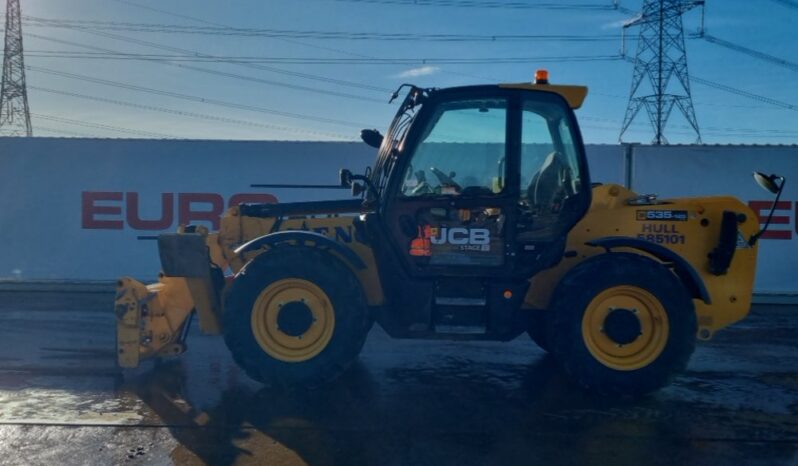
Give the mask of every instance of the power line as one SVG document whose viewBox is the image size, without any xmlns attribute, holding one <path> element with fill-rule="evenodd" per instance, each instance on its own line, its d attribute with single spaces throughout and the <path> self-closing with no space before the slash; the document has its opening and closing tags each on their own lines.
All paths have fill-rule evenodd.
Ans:
<svg viewBox="0 0 798 466">
<path fill-rule="evenodd" d="M 385 5 L 418 6 L 456 7 L 465 8 L 509 9 L 513 10 L 526 9 L 551 10 L 612 10 L 616 8 L 611 5 L 603 5 L 587 3 L 572 4 L 559 2 L 523 2 L 517 1 L 479 0 L 333 0 L 340 2 Z"/>
<path fill-rule="evenodd" d="M 43 92 L 94 101 L 144 110 L 164 113 L 174 115 L 218 122 L 241 126 L 264 128 L 286 132 L 311 135 L 319 137 L 331 137 L 336 139 L 351 140 L 356 138 L 350 137 L 335 133 L 331 133 L 264 123 L 218 116 L 168 108 L 119 100 L 48 88 L 36 86 L 28 86 L 32 89 Z"/>
<path fill-rule="evenodd" d="M 726 48 L 770 63 L 775 64 L 794 71 L 798 71 L 798 63 L 794 62 L 765 53 L 725 40 L 716 37 L 705 33 L 702 38 L 709 42 Z"/>
<path fill-rule="evenodd" d="M 636 11 L 625 7 L 624 7 L 620 4 L 620 0 L 613 0 L 613 9 L 618 11 L 624 14 L 631 15 L 636 15 L 640 13 Z"/>
<path fill-rule="evenodd" d="M 283 69 L 263 65 L 248 63 L 233 63 L 231 64 L 249 68 L 267 71 L 288 76 L 323 82 L 336 85 L 378 92 L 391 93 L 393 89 L 318 75 Z M 177 52 L 191 56 L 206 57 L 210 58 L 211 56 L 194 50 L 178 48 L 156 43 L 105 32 L 75 29 L 90 34 L 115 39 L 121 41 L 163 50 Z M 92 46 L 84 44 L 32 33 L 26 33 L 27 36 L 62 44 L 98 51 L 123 54 L 124 52 Z M 170 63 L 165 60 L 159 63 L 211 74 L 221 73 L 216 70 L 196 67 L 175 63 Z M 237 79 L 250 80 L 255 80 L 277 86 L 292 86 L 285 83 L 270 81 L 243 75 L 230 76 Z M 325 90 L 319 88 L 305 88 L 312 92 L 329 93 Z M 331 93 L 329 94 L 344 97 L 349 95 Z M 368 99 L 362 96 L 353 96 L 360 100 Z M 384 103 L 384 100 L 370 99 L 372 101 Z"/>
<path fill-rule="evenodd" d="M 154 12 L 178 18 L 185 19 L 196 22 L 216 26 L 230 26 L 228 25 L 214 22 L 188 15 L 173 12 L 145 5 L 129 0 L 112 0 L 119 3 Z M 274 39 L 284 42 L 322 50 L 335 52 L 343 55 L 364 58 L 375 58 L 371 56 L 337 48 L 302 42 L 297 40 L 281 38 Z M 469 73 L 458 72 L 447 70 L 442 70 L 442 73 L 453 75 L 464 76 L 474 78 L 492 80 L 481 76 Z M 245 66 L 264 66 L 250 64 Z M 387 92 L 393 92 L 392 88 Z"/>
<path fill-rule="evenodd" d="M 122 36 L 96 31 L 83 31 L 104 36 L 164 49 L 184 52 L 179 54 L 146 54 L 126 53 L 33 34 L 27 35 L 55 42 L 101 51 L 96 53 L 65 51 L 27 51 L 29 56 L 52 58 L 99 59 L 158 61 L 228 63 L 246 65 L 264 63 L 335 65 L 341 64 L 390 65 L 459 64 L 505 64 L 539 62 L 556 62 L 609 61 L 623 59 L 621 55 L 527 57 L 515 57 L 451 58 L 447 57 L 427 58 L 377 58 L 371 57 L 339 58 L 318 57 L 305 58 L 283 57 L 233 56 L 202 54 L 188 50 L 159 46 L 159 44 L 145 42 Z M 275 85 L 297 86 L 282 83 L 200 68 L 192 68 L 198 71 L 263 82 Z M 376 100 L 350 94 L 330 93 L 334 95 L 365 100 Z M 303 87 L 302 90 L 319 92 L 319 89 Z M 370 87 L 382 91 L 388 89 Z M 357 87 L 369 87 L 364 84 Z M 355 83 L 347 82 L 350 86 Z M 308 74 L 301 74 L 304 78 Z"/>
<path fill-rule="evenodd" d="M 226 56 L 218 55 L 206 57 L 199 57 L 187 55 L 145 54 L 106 52 L 78 52 L 54 50 L 35 51 L 27 51 L 28 56 L 46 58 L 90 59 L 121 60 L 162 61 L 213 63 L 274 63 L 299 65 L 408 65 L 449 64 L 466 64 L 470 65 L 493 64 L 511 64 L 565 62 L 612 61 L 624 59 L 621 55 L 546 56 L 458 58 L 444 57 L 388 58 L 361 58 L 295 57 L 239 56 Z"/>
<path fill-rule="evenodd" d="M 798 111 L 798 106 L 760 95 L 712 81 L 693 76 L 691 78 L 694 82 L 733 94 L 786 109 L 791 110 Z"/>
<path fill-rule="evenodd" d="M 787 103 L 779 100 L 749 92 L 741 89 L 691 75 L 691 81 L 726 92 L 736 95 L 754 100 L 773 106 L 788 110 L 798 111 L 798 105 Z M 633 63 L 634 61 L 627 57 L 625 61 Z M 713 104 L 704 104 L 708 106 Z"/>
<path fill-rule="evenodd" d="M 306 73 L 254 64 L 236 64 L 240 66 L 296 77 L 324 82 L 338 85 L 382 92 L 391 92 L 394 90 L 368 84 L 355 82 Z M 108 33 L 103 34 L 98 31 L 84 31 L 83 32 L 114 38 L 118 40 L 170 51 L 205 56 L 206 54 L 193 50 L 179 48 Z M 197 17 L 176 13 L 126 0 L 113 0 L 119 3 L 169 16 L 215 26 L 228 26 L 223 24 L 211 22 Z M 328 51 L 332 51 L 352 56 L 362 56 L 348 51 L 332 48 L 286 39 L 276 39 L 285 42 Z"/>
<path fill-rule="evenodd" d="M 60 129 L 61 128 L 54 128 L 42 126 L 37 124 L 37 132 L 53 133 L 62 134 L 74 137 L 89 138 L 97 138 L 98 136 L 91 134 Z M 41 137 L 41 135 L 38 136 Z"/>
<path fill-rule="evenodd" d="M 258 106 L 237 103 L 187 94 L 180 93 L 109 80 L 35 66 L 26 66 L 26 69 L 37 72 L 119 88 L 140 92 L 169 97 L 200 103 L 275 115 L 302 120 L 307 120 L 350 127 L 362 128 L 370 125 L 337 119 L 320 117 L 277 110 Z"/>
<path fill-rule="evenodd" d="M 50 121 L 85 127 L 113 131 L 140 136 L 160 138 L 175 139 L 175 137 L 167 134 L 140 130 L 136 130 L 115 126 L 72 119 L 51 115 L 32 113 L 30 114 L 36 118 Z"/>
<path fill-rule="evenodd" d="M 726 127 L 704 126 L 701 129 L 705 129 L 709 132 L 716 132 L 714 133 L 724 132 L 728 134 L 749 133 L 753 134 L 782 135 L 786 137 L 798 137 L 798 130 L 772 129 L 741 128 L 737 127 Z M 580 115 L 579 120 L 611 123 L 617 125 L 623 124 L 621 121 L 612 119 L 592 116 Z M 673 127 L 690 130 L 693 128 L 688 125 L 673 125 Z M 632 126 L 642 127 L 647 125 L 641 122 L 635 122 Z"/>
<path fill-rule="evenodd" d="M 326 83 L 372 91 L 391 93 L 393 89 L 385 88 L 369 84 L 339 79 L 318 75 L 271 67 L 262 65 L 240 63 L 236 65 L 253 69 L 261 70 L 293 77 L 297 77 L 310 80 L 314 80 Z M 82 32 L 102 37 L 106 37 L 125 42 L 157 49 L 201 57 L 210 57 L 211 55 L 194 50 L 181 48 L 165 45 L 161 43 L 152 42 L 112 33 L 80 29 L 76 29 Z M 85 48 L 88 46 L 72 43 L 74 45 Z"/>
<path fill-rule="evenodd" d="M 798 9 L 798 2 L 793 1 L 789 0 L 770 0 L 774 2 L 790 8 L 797 9 Z"/>
<path fill-rule="evenodd" d="M 228 25 L 205 20 L 204 19 L 192 16 L 161 9 L 146 5 L 143 5 L 130 0 L 113 0 L 113 1 L 138 8 L 174 17 L 214 26 L 228 26 Z M 364 57 L 364 55 L 357 54 L 352 52 L 335 48 L 317 45 L 284 38 L 278 38 L 276 39 L 285 42 L 322 50 L 335 52 L 350 56 L 359 56 Z"/>
<path fill-rule="evenodd" d="M 378 103 L 387 103 L 387 99 L 376 99 L 360 95 L 351 94 L 295 84 L 290 84 L 272 80 L 211 69 L 176 63 L 164 58 L 160 59 L 153 58 L 145 61 L 152 61 L 167 65 L 173 66 L 194 71 L 268 85 L 288 88 L 332 96 Z M 109 49 L 54 38 L 35 34 L 27 34 L 28 36 L 61 44 L 74 46 L 97 51 L 107 54 L 113 54 L 121 56 L 130 56 L 130 54 Z M 28 51 L 27 55 L 40 57 L 49 56 L 67 58 L 64 54 L 77 54 L 81 52 L 61 52 L 45 54 L 40 54 L 35 51 Z M 114 36 L 114 34 L 109 34 L 100 32 L 99 35 L 108 36 Z M 185 56 L 197 56 L 195 55 L 182 55 Z"/>
<path fill-rule="evenodd" d="M 385 100 L 371 99 L 367 97 L 347 94 L 295 85 L 286 84 L 254 77 L 225 72 L 188 65 L 163 61 L 158 63 L 172 65 L 177 67 L 210 74 L 238 79 L 263 84 L 269 84 L 304 90 L 342 97 L 349 97 L 361 100 L 368 100 L 385 104 Z M 360 85 L 356 83 L 300 73 L 276 69 L 260 65 L 250 65 L 251 68 L 262 69 L 300 77 L 307 77 L 312 79 L 323 80 L 338 84 L 362 87 L 368 89 L 384 90 L 380 88 L 366 85 Z M 281 131 L 314 135 L 319 137 L 349 140 L 353 138 L 339 134 L 310 130 L 303 130 L 276 125 L 259 124 L 260 126 Z M 137 40 L 114 34 L 104 33 L 97 33 L 103 36 L 108 36 L 114 39 L 132 41 L 140 45 L 176 51 L 183 51 L 185 50 L 154 43 Z M 109 50 L 83 44 L 32 34 L 28 34 L 37 38 L 41 39 L 74 46 L 107 52 L 114 52 Z M 317 117 L 301 116 L 303 120 L 317 119 Z M 199 114 L 193 113 L 189 116 L 200 118 Z M 196 56 L 200 52 L 187 50 L 184 52 L 193 52 Z M 233 119 L 225 119 L 229 124 Z M 240 123 L 245 124 L 242 120 L 236 120 Z M 205 119 L 212 118 L 205 115 Z M 171 111 L 174 115 L 177 111 Z M 182 112 L 186 115 L 190 112 Z M 157 111 L 164 111 L 163 108 Z M 363 125 L 356 125 L 362 128 Z"/>
<path fill-rule="evenodd" d="M 193 26 L 170 24 L 136 23 L 88 20 L 74 20 L 54 19 L 25 16 L 24 19 L 32 26 L 38 26 L 59 28 L 146 32 L 156 33 L 212 35 L 277 38 L 293 38 L 327 40 L 380 41 L 420 41 L 443 42 L 525 42 L 537 41 L 580 42 L 615 41 L 621 39 L 621 34 L 603 34 L 583 35 L 567 34 L 551 35 L 529 34 L 475 34 L 409 33 L 355 32 L 307 30 L 292 30 L 206 26 Z"/>
</svg>

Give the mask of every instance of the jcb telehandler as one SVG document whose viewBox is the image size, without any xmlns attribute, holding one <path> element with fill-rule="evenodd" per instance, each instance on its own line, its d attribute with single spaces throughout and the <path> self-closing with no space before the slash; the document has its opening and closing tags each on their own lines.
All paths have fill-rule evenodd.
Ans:
<svg viewBox="0 0 798 466">
<path fill-rule="evenodd" d="M 217 233 L 194 225 L 158 237 L 162 270 L 158 282 L 147 286 L 130 278 L 119 279 L 115 306 L 120 367 L 137 367 L 139 360 L 183 353 L 191 314 L 196 313 L 203 332 L 223 335 L 235 360 L 253 380 L 286 387 L 315 387 L 337 377 L 356 358 L 375 320 L 390 336 L 402 338 L 511 341 L 525 331 L 582 386 L 601 394 L 638 395 L 657 389 L 685 367 L 698 339 L 708 340 L 715 331 L 745 317 L 751 303 L 759 227 L 758 217 L 741 202 L 729 196 L 659 200 L 654 196 L 640 196 L 616 184 L 591 184 L 583 143 L 573 110 L 580 107 L 587 93 L 586 87 L 550 85 L 542 72 L 536 82 L 434 89 L 403 85 L 407 93 L 385 137 L 375 130 L 363 130 L 363 141 L 379 149 L 375 166 L 358 175 L 341 169 L 340 181 L 356 199 L 278 204 L 244 204 L 228 209 Z M 773 192 L 780 192 L 784 178 L 756 174 L 757 180 Z"/>
</svg>

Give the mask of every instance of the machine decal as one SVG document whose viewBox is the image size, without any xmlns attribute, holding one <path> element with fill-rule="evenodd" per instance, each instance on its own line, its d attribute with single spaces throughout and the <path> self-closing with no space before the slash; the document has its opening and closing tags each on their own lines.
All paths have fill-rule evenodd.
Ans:
<svg viewBox="0 0 798 466">
<path fill-rule="evenodd" d="M 415 237 L 410 238 L 408 254 L 420 259 L 422 264 L 464 266 L 468 265 L 489 266 L 498 266 L 504 263 L 504 237 L 503 232 L 504 216 L 501 208 L 492 206 L 488 207 L 457 208 L 433 207 L 420 210 L 416 221 L 418 225 Z"/>
<path fill-rule="evenodd" d="M 441 227 L 443 228 L 432 228 L 430 240 L 432 244 L 439 245 L 446 244 L 466 246 L 481 246 L 477 250 L 490 251 L 490 231 L 486 228 Z"/>
<path fill-rule="evenodd" d="M 636 221 L 688 221 L 688 212 L 684 210 L 636 210 Z"/>
<path fill-rule="evenodd" d="M 418 236 L 412 240 L 409 251 L 410 255 L 423 257 L 432 255 L 432 245 L 447 245 L 455 246 L 455 250 L 464 251 L 491 252 L 491 237 L 490 230 L 485 228 L 439 227 L 434 227 L 426 225 L 418 229 Z"/>
<path fill-rule="evenodd" d="M 738 231 L 736 243 L 736 249 L 749 249 L 752 247 L 748 240 L 744 239 L 743 233 Z"/>
<path fill-rule="evenodd" d="M 637 234 L 637 238 L 659 244 L 685 244 L 686 240 L 685 236 L 679 232 L 676 225 L 647 223 L 642 225 L 641 233 Z"/>
</svg>

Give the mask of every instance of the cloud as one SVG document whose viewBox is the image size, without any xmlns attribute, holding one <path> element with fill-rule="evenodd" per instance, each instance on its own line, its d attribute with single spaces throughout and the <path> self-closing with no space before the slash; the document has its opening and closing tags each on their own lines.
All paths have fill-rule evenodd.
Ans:
<svg viewBox="0 0 798 466">
<path fill-rule="evenodd" d="M 431 75 L 437 73 L 441 69 L 436 66 L 425 65 L 427 66 L 423 66 L 407 70 L 397 75 L 397 77 L 404 78 L 416 77 L 423 76 Z"/>
<path fill-rule="evenodd" d="M 601 25 L 601 29 L 605 30 L 610 29 L 615 29 L 622 28 L 627 22 L 637 18 L 638 17 L 635 17 L 631 18 L 627 18 L 607 23 Z"/>
</svg>

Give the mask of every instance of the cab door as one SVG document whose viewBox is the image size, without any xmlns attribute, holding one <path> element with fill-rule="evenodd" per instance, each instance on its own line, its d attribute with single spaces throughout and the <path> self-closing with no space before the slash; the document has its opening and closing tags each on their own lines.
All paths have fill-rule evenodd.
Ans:
<svg viewBox="0 0 798 466">
<path fill-rule="evenodd" d="M 388 233 L 410 275 L 422 277 L 445 275 L 492 275 L 506 267 L 513 235 L 507 232 L 512 229 L 517 188 L 508 179 L 513 149 L 511 120 L 513 101 L 511 92 L 496 91 L 492 93 L 456 95 L 427 104 L 401 154 L 384 212 Z"/>
<path fill-rule="evenodd" d="M 379 213 L 381 231 L 374 235 L 379 270 L 389 309 L 380 321 L 393 336 L 421 336 L 425 334 L 468 333 L 476 338 L 509 339 L 518 334 L 520 306 L 532 275 L 561 259 L 567 234 L 590 203 L 583 148 L 566 101 L 553 93 L 513 90 L 489 86 L 435 92 L 423 105 L 399 149 Z"/>
</svg>

